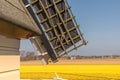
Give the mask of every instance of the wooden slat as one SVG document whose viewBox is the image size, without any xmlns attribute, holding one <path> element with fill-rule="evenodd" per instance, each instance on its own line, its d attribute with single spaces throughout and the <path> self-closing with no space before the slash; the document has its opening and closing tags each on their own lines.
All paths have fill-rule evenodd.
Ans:
<svg viewBox="0 0 120 80">
<path fill-rule="evenodd" d="M 0 55 L 19 55 L 19 54 L 20 40 L 9 38 L 8 38 L 4 36 L 0 36 Z"/>
<path fill-rule="evenodd" d="M 0 80 L 19 80 L 20 78 L 19 70 L 20 66 L 20 58 L 17 54 L 17 56 L 10 56 L 6 55 L 8 56 L 4 55 L 1 55 L 0 58 Z"/>
<path fill-rule="evenodd" d="M 8 38 L 4 36 L 0 36 L 0 47 L 3 47 L 1 46 L 5 47 L 9 48 L 9 47 L 18 49 L 20 45 L 20 41 L 16 39 Z"/>
<path fill-rule="evenodd" d="M 8 37 L 21 39 L 22 38 L 26 38 L 26 36 L 29 31 L 23 29 L 19 27 L 18 26 L 6 21 L 0 19 L 0 35 L 3 35 Z"/>
</svg>

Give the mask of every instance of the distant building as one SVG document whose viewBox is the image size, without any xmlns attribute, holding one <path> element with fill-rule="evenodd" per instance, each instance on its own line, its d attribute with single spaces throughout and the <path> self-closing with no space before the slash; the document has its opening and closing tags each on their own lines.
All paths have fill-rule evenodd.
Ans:
<svg viewBox="0 0 120 80">
<path fill-rule="evenodd" d="M 75 58 L 77 57 L 73 56 L 69 58 L 72 60 L 77 59 Z"/>
</svg>

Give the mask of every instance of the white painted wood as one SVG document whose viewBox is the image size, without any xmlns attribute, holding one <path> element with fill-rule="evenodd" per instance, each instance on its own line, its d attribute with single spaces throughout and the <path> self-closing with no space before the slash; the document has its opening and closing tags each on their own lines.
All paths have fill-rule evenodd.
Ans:
<svg viewBox="0 0 120 80">
<path fill-rule="evenodd" d="M 0 80 L 20 80 L 20 77 L 17 75 L 21 75 L 19 73 L 19 71 L 15 71 L 11 72 L 0 74 Z"/>
<path fill-rule="evenodd" d="M 16 55 L 1 55 L 0 58 L 0 72 L 8 71 L 11 70 L 15 70 L 20 68 L 20 56 Z M 1 80 L 1 79 L 0 78 L 0 80 Z"/>
<path fill-rule="evenodd" d="M 19 73 L 20 65 L 20 56 L 16 55 L 17 56 L 13 55 L 9 56 L 11 55 L 1 55 L 0 58 L 0 80 L 19 80 L 20 78 L 20 71 Z"/>
<path fill-rule="evenodd" d="M 19 73 L 20 65 L 20 60 L 19 51 L 20 41 L 16 39 L 13 39 L 5 37 L 0 35 L 0 80 L 20 80 L 20 71 Z"/>
</svg>

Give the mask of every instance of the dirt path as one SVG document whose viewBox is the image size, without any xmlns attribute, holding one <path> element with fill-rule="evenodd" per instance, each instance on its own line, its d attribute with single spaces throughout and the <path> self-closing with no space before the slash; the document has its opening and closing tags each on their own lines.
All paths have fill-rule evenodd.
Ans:
<svg viewBox="0 0 120 80">
<path fill-rule="evenodd" d="M 51 65 L 55 64 L 54 65 L 62 64 L 60 65 L 69 64 L 67 65 L 71 64 L 75 65 L 73 64 L 82 64 L 80 65 L 85 64 L 94 64 L 92 65 L 96 64 L 94 65 L 99 64 L 97 65 L 102 64 L 117 64 L 115 65 L 120 64 L 120 59 L 86 59 L 72 60 L 61 60 L 63 59 L 60 60 L 56 63 L 48 63 Z M 36 61 L 27 61 L 21 62 L 21 65 L 32 65 L 30 64 L 35 65 L 41 65 L 41 62 L 38 60 L 34 60 Z"/>
</svg>

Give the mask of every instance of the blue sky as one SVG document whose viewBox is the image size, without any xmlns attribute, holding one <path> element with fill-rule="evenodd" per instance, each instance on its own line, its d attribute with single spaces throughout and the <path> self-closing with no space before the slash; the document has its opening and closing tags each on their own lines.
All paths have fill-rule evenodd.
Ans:
<svg viewBox="0 0 120 80">
<path fill-rule="evenodd" d="M 72 54 L 81 55 L 89 56 L 90 55 L 107 55 L 118 54 L 120 55 L 120 22 L 120 0 L 68 0 L 72 8 L 72 10 L 75 16 L 77 21 L 79 25 L 80 23 L 80 28 L 82 32 L 83 34 L 84 32 L 84 36 L 88 42 L 89 42 L 87 46 L 84 46 L 80 48 L 76 51 L 72 52 Z M 32 47 L 28 41 L 22 41 L 21 46 L 21 50 L 33 50 Z"/>
</svg>

